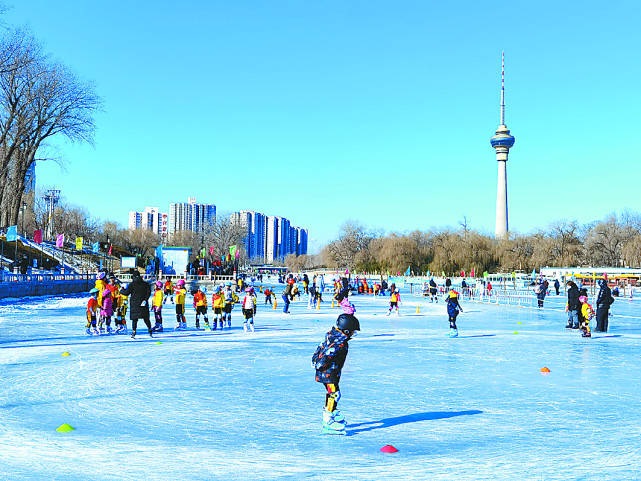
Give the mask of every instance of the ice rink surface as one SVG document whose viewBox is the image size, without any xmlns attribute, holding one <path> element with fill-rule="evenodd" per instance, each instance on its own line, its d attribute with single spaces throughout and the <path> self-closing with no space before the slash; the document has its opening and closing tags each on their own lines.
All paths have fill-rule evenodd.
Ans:
<svg viewBox="0 0 641 481">
<path fill-rule="evenodd" d="M 315 382 L 310 360 L 315 349 L 340 312 L 325 302 L 319 310 L 308 310 L 306 301 L 293 302 L 291 316 L 276 310 L 263 306 L 264 296 L 260 294 L 255 334 L 243 333 L 239 307 L 235 306 L 232 330 L 172 332 L 175 324 L 173 305 L 164 306 L 165 332 L 150 340 L 140 329 L 137 341 L 125 336 L 87 337 L 84 332 L 86 297 L 40 298 L 0 304 L 0 478 L 40 480 L 322 480 L 453 479 L 616 480 L 641 479 L 641 302 L 619 299 L 612 305 L 611 331 L 584 340 L 577 331 L 565 331 L 564 299 L 548 296 L 544 310 L 461 302 L 465 311 L 458 319 L 460 338 L 449 339 L 444 303 L 433 304 L 404 292 L 400 316 L 387 316 L 387 298 L 352 296 L 363 331 L 352 342 L 342 378 L 340 408 L 348 422 L 348 436 L 320 435 L 324 387 Z M 378 450 L 389 443 L 400 452 L 386 455 Z M 55 431 L 64 422 L 77 429 L 66 434 Z M 187 323 L 193 329 L 194 315 L 188 298 Z"/>
</svg>

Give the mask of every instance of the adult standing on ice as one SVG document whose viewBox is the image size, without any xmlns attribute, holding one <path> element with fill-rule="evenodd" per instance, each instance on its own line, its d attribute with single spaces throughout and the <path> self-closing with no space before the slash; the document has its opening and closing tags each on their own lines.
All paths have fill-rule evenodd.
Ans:
<svg viewBox="0 0 641 481">
<path fill-rule="evenodd" d="M 568 329 L 579 329 L 579 310 L 581 307 L 579 300 L 579 290 L 577 285 L 572 281 L 568 281 L 566 285 L 567 287 L 567 292 L 568 300 L 566 306 L 566 311 L 568 314 L 568 323 L 566 327 Z"/>
<path fill-rule="evenodd" d="M 602 332 L 607 332 L 608 328 L 608 318 L 610 305 L 614 302 L 611 291 L 605 279 L 601 279 L 599 282 L 600 289 L 596 301 L 597 308 L 596 313 L 596 327 L 593 331 Z"/>
<path fill-rule="evenodd" d="M 142 319 L 145 323 L 150 337 L 153 337 L 149 316 L 149 298 L 151 294 L 151 289 L 149 284 L 142 279 L 138 271 L 134 270 L 131 283 L 121 290 L 122 295 L 129 296 L 130 302 L 130 319 L 132 322 L 132 332 L 131 337 L 135 338 L 138 319 Z"/>
</svg>

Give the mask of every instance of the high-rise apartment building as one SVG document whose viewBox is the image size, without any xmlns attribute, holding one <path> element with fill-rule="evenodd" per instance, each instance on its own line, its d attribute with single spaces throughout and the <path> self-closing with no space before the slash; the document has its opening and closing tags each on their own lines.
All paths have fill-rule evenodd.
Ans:
<svg viewBox="0 0 641 481">
<path fill-rule="evenodd" d="M 128 226 L 129 230 L 142 229 L 150 230 L 159 235 L 164 236 L 167 232 L 167 213 L 161 213 L 158 207 L 146 207 L 143 212 L 129 211 L 129 222 Z"/>
<path fill-rule="evenodd" d="M 170 203 L 168 217 L 168 231 L 170 234 L 180 231 L 187 231 L 202 232 L 206 230 L 209 225 L 213 225 L 216 220 L 216 206 L 213 204 L 197 204 L 195 198 L 189 198 L 187 203 Z"/>
<path fill-rule="evenodd" d="M 232 214 L 230 217 L 231 222 L 242 226 L 245 230 L 245 234 L 243 239 L 247 255 L 251 260 L 256 258 L 265 259 L 266 237 L 266 215 L 253 211 L 247 211 L 243 210 Z"/>
</svg>

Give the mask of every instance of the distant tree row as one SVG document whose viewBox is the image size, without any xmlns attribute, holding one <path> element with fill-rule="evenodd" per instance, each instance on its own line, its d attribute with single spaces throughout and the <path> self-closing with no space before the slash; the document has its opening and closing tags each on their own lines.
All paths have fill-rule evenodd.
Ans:
<svg viewBox="0 0 641 481">
<path fill-rule="evenodd" d="M 525 271 L 547 266 L 590 266 L 641 267 L 641 214 L 626 211 L 619 215 L 613 214 L 602 220 L 583 225 L 575 221 L 561 220 L 531 234 L 512 234 L 508 240 L 499 241 L 487 235 L 468 229 L 467 222 L 461 224 L 461 230 L 415 231 L 408 234 L 393 233 L 386 235 L 368 229 L 357 223 L 350 222 L 342 226 L 339 237 L 324 248 L 318 258 L 309 255 L 307 259 L 289 260 L 293 267 L 308 267 L 313 264 L 359 272 L 405 272 L 409 265 L 412 272 L 433 272 L 451 275 L 464 271 L 468 274 L 474 269 L 475 273 Z"/>
</svg>

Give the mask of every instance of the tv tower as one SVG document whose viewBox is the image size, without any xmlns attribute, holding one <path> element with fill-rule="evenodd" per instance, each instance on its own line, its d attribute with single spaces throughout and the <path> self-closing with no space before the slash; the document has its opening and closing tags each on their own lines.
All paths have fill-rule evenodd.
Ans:
<svg viewBox="0 0 641 481">
<path fill-rule="evenodd" d="M 491 139 L 491 146 L 496 150 L 496 159 L 498 163 L 497 197 L 496 208 L 496 215 L 495 238 L 500 239 L 506 239 L 508 236 L 508 219 L 507 196 L 507 173 L 506 166 L 508 158 L 509 150 L 514 144 L 515 140 L 514 136 L 510 135 L 510 131 L 505 124 L 504 82 L 504 52 L 502 52 L 501 87 L 500 122 L 495 134 Z"/>
</svg>

